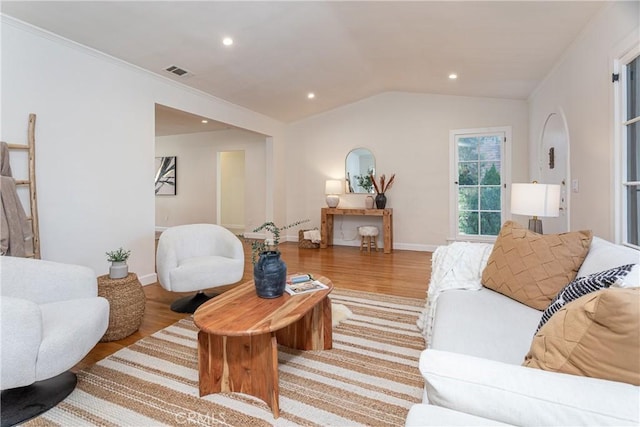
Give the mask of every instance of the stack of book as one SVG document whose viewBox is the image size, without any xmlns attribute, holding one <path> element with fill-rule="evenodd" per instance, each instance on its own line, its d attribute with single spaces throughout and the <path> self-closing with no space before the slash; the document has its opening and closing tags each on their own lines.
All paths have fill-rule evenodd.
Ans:
<svg viewBox="0 0 640 427">
<path fill-rule="evenodd" d="M 305 274 L 303 275 L 295 275 L 288 278 L 285 290 L 288 293 L 292 295 L 297 295 L 316 291 L 329 288 L 327 286 L 319 281 L 314 279 L 310 274 Z"/>
</svg>

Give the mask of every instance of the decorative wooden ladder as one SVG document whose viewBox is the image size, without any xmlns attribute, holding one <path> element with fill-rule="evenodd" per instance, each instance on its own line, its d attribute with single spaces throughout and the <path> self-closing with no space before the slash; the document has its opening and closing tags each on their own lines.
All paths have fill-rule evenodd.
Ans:
<svg viewBox="0 0 640 427">
<path fill-rule="evenodd" d="M 33 236 L 32 242 L 33 250 L 32 254 L 27 254 L 28 258 L 41 259 L 38 219 L 35 166 L 35 129 L 36 115 L 32 113 L 29 117 L 27 137 L 27 145 L 21 144 L 7 144 L 10 150 L 18 150 L 27 151 L 28 155 L 28 169 L 29 177 L 25 180 L 16 180 L 16 185 L 28 186 L 30 199 L 29 208 L 30 214 L 26 215 L 31 225 Z"/>
</svg>

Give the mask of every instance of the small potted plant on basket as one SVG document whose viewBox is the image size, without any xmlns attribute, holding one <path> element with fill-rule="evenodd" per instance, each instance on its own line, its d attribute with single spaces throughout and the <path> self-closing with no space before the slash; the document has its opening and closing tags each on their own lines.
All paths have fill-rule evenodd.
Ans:
<svg viewBox="0 0 640 427">
<path fill-rule="evenodd" d="M 387 198 L 386 200 L 385 192 L 389 190 L 392 186 L 394 182 L 395 178 L 395 174 L 392 175 L 390 179 L 387 182 L 385 174 L 381 174 L 379 184 L 377 183 L 375 178 L 373 174 L 370 174 L 370 178 L 373 185 L 376 193 L 375 204 L 378 209 L 385 209 Z"/>
<path fill-rule="evenodd" d="M 106 252 L 107 260 L 112 263 L 109 270 L 109 277 L 112 279 L 120 279 L 128 276 L 128 266 L 126 262 L 132 252 L 129 250 L 124 250 L 121 246 L 119 249 L 112 251 Z"/>
<path fill-rule="evenodd" d="M 251 240 L 252 256 L 252 262 L 254 266 L 254 280 L 257 296 L 264 298 L 276 298 L 281 296 L 284 292 L 286 284 L 286 275 L 287 273 L 286 264 L 281 260 L 278 246 L 280 242 L 280 235 L 281 231 L 294 227 L 309 221 L 308 219 L 299 221 L 280 227 L 271 222 L 266 222 L 260 226 L 253 230 L 253 232 L 268 231 L 274 236 L 270 239 L 258 240 Z"/>
</svg>

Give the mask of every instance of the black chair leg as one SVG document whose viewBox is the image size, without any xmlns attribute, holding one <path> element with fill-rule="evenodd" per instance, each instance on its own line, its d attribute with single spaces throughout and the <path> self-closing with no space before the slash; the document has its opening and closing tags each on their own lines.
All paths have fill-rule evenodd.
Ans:
<svg viewBox="0 0 640 427">
<path fill-rule="evenodd" d="M 55 406 L 63 400 L 75 389 L 77 381 L 76 375 L 69 370 L 55 377 L 45 380 L 36 382 L 28 386 L 4 390 L 1 393 L 1 427 L 6 427 L 15 425 L 21 423 L 37 416 L 47 411 Z"/>
<path fill-rule="evenodd" d="M 181 298 L 173 302 L 170 307 L 172 311 L 180 313 L 194 313 L 198 307 L 212 298 L 220 294 L 214 294 L 208 295 L 203 292 L 199 292 L 193 295 Z"/>
</svg>

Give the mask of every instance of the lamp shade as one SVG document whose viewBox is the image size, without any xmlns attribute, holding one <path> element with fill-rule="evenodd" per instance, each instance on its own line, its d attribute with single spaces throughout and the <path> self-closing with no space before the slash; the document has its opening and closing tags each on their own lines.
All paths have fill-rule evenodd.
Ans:
<svg viewBox="0 0 640 427">
<path fill-rule="evenodd" d="M 325 187 L 325 194 L 328 195 L 337 195 L 342 193 L 343 185 L 342 181 L 338 180 L 326 180 Z"/>
<path fill-rule="evenodd" d="M 511 190 L 511 213 L 515 214 L 526 215 L 537 217 L 555 217 L 559 216 L 560 193 L 560 185 L 552 184 L 526 183 L 513 183 Z"/>
</svg>

